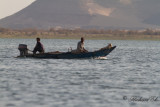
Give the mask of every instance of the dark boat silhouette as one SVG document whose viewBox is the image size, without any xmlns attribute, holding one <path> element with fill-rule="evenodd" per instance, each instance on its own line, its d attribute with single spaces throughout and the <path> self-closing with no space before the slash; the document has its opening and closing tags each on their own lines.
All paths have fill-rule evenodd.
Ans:
<svg viewBox="0 0 160 107">
<path fill-rule="evenodd" d="M 54 52 L 50 52 L 35 54 L 29 54 L 28 52 L 27 45 L 23 44 L 20 44 L 18 50 L 19 48 L 20 54 L 21 55 L 17 57 L 21 57 L 34 58 L 50 59 L 79 59 L 94 58 L 105 57 L 117 47 L 115 46 L 113 46 L 113 47 L 109 45 L 106 47 L 100 49 L 96 51 L 90 52 L 60 52 L 58 51 Z"/>
</svg>

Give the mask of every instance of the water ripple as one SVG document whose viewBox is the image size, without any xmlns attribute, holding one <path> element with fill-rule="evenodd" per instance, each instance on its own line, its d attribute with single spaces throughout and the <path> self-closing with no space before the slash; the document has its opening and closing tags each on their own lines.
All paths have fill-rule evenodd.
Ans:
<svg viewBox="0 0 160 107">
<path fill-rule="evenodd" d="M 95 50 L 106 45 L 107 42 L 117 45 L 117 49 L 112 52 L 107 58 L 106 60 L 89 59 L 81 60 L 76 59 L 72 60 L 54 59 L 39 59 L 15 58 L 19 53 L 17 49 L 18 43 L 24 43 L 28 45 L 30 49 L 33 49 L 35 44 L 33 39 L 0 39 L 0 93 L 0 106 L 3 107 L 70 107 L 104 107 L 108 106 L 115 107 L 124 107 L 135 106 L 139 107 L 156 106 L 160 104 L 160 102 L 146 103 L 128 102 L 123 100 L 123 96 L 131 97 L 132 96 L 137 96 L 146 97 L 155 96 L 159 97 L 160 93 L 159 91 L 160 87 L 160 76 L 159 71 L 160 67 L 159 50 L 160 44 L 155 41 L 148 42 L 146 41 L 120 41 L 90 40 L 86 40 L 86 46 L 91 50 Z M 77 40 L 54 40 L 44 39 L 42 41 L 46 47 L 46 51 L 52 50 L 55 51 L 67 51 L 68 47 L 73 46 L 76 48 Z"/>
</svg>

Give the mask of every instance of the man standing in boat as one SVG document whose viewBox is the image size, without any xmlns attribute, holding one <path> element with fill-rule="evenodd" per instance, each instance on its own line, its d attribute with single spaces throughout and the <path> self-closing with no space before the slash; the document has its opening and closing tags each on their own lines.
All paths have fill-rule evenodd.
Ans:
<svg viewBox="0 0 160 107">
<path fill-rule="evenodd" d="M 36 54 L 37 51 L 41 53 L 44 53 L 44 49 L 43 45 L 40 41 L 40 38 L 36 38 L 37 42 L 37 43 L 33 51 L 33 54 Z"/>
<path fill-rule="evenodd" d="M 84 39 L 85 38 L 81 37 L 81 41 L 78 42 L 77 47 L 77 52 L 88 52 L 84 47 Z"/>
</svg>

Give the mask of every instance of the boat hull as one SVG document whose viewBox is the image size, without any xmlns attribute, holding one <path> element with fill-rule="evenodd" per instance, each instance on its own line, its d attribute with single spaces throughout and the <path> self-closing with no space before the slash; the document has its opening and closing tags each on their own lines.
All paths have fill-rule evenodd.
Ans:
<svg viewBox="0 0 160 107">
<path fill-rule="evenodd" d="M 55 52 L 50 52 L 41 54 L 37 54 L 35 55 L 31 54 L 25 55 L 25 57 L 34 58 L 50 59 L 80 59 L 93 58 L 104 57 L 106 56 L 116 48 L 116 46 L 113 47 L 105 49 L 97 50 L 99 51 L 89 52 L 74 53 L 72 52 L 60 52 L 56 53 L 58 52 L 53 53 Z"/>
</svg>

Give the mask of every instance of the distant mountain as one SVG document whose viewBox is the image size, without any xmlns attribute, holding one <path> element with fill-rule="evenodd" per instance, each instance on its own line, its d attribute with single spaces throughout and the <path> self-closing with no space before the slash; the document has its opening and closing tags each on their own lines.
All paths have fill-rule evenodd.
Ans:
<svg viewBox="0 0 160 107">
<path fill-rule="evenodd" d="M 159 27 L 160 25 L 160 14 L 158 10 L 160 2 L 159 0 L 37 0 L 29 6 L 15 14 L 0 20 L 0 27 L 12 28 L 16 29 L 31 28 L 48 29 L 53 27 L 74 28 L 100 28 L 121 29 L 131 29 L 152 28 Z"/>
<path fill-rule="evenodd" d="M 144 22 L 150 24 L 160 26 L 160 13 L 153 15 L 150 17 L 144 20 Z"/>
</svg>

